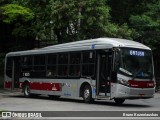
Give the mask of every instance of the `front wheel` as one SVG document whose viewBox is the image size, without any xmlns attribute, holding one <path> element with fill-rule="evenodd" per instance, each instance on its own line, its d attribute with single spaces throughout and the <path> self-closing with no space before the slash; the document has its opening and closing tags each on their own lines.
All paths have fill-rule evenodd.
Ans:
<svg viewBox="0 0 160 120">
<path fill-rule="evenodd" d="M 94 100 L 92 97 L 92 91 L 90 86 L 88 85 L 86 85 L 83 90 L 83 98 L 84 102 L 89 103 L 93 102 Z"/>
<path fill-rule="evenodd" d="M 114 100 L 116 104 L 122 104 L 125 100 L 126 99 L 119 98 L 115 98 Z"/>
</svg>

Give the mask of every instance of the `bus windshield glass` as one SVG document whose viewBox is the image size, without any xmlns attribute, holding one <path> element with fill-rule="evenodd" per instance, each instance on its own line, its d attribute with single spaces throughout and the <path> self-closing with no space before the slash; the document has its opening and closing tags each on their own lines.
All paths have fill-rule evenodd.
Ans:
<svg viewBox="0 0 160 120">
<path fill-rule="evenodd" d="M 152 79 L 153 75 L 152 57 L 152 52 L 149 50 L 128 48 L 121 48 L 121 52 L 119 53 L 121 53 L 120 66 L 118 71 L 122 74 L 132 77 L 132 79 L 137 78 L 144 79 L 148 79 L 148 78 Z"/>
</svg>

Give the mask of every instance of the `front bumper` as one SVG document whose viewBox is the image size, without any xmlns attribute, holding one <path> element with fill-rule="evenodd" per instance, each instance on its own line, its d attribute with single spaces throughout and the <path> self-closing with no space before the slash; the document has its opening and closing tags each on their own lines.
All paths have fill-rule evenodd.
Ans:
<svg viewBox="0 0 160 120">
<path fill-rule="evenodd" d="M 137 88 L 129 87 L 119 84 L 115 85 L 117 86 L 115 90 L 113 98 L 114 96 L 114 98 L 118 98 L 133 99 L 141 99 L 150 98 L 154 97 L 155 92 L 155 88 Z"/>
</svg>

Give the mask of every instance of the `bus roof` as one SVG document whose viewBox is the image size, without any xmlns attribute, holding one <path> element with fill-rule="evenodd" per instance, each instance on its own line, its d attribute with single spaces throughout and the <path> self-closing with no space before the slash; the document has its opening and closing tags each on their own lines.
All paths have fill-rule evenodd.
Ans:
<svg viewBox="0 0 160 120">
<path fill-rule="evenodd" d="M 12 56 L 25 55 L 34 54 L 51 53 L 61 52 L 70 51 L 88 50 L 99 49 L 109 49 L 115 47 L 128 47 L 144 49 L 151 50 L 150 48 L 138 42 L 137 42 L 130 40 L 123 39 L 117 38 L 95 38 L 97 39 L 92 39 L 79 41 L 67 43 L 60 44 L 46 47 L 38 49 L 32 50 L 23 51 L 13 52 L 8 53 L 7 55 Z"/>
</svg>

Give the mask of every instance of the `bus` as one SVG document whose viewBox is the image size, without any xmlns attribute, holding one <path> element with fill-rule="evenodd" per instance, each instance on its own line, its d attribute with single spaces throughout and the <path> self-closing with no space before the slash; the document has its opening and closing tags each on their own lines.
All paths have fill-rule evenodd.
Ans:
<svg viewBox="0 0 160 120">
<path fill-rule="evenodd" d="M 52 98 L 67 97 L 82 97 L 85 103 L 93 102 L 95 99 L 100 100 L 113 99 L 117 104 L 121 104 L 127 99 L 145 99 L 154 97 L 156 84 L 155 83 L 154 70 L 153 63 L 152 52 L 150 48 L 140 43 L 130 40 L 115 38 L 95 38 L 97 39 L 92 39 L 73 42 L 55 45 L 38 49 L 32 50 L 13 52 L 6 54 L 5 63 L 5 74 L 4 89 L 17 89 L 23 92 L 25 97 L 29 97 L 33 95 L 47 95 Z"/>
</svg>

